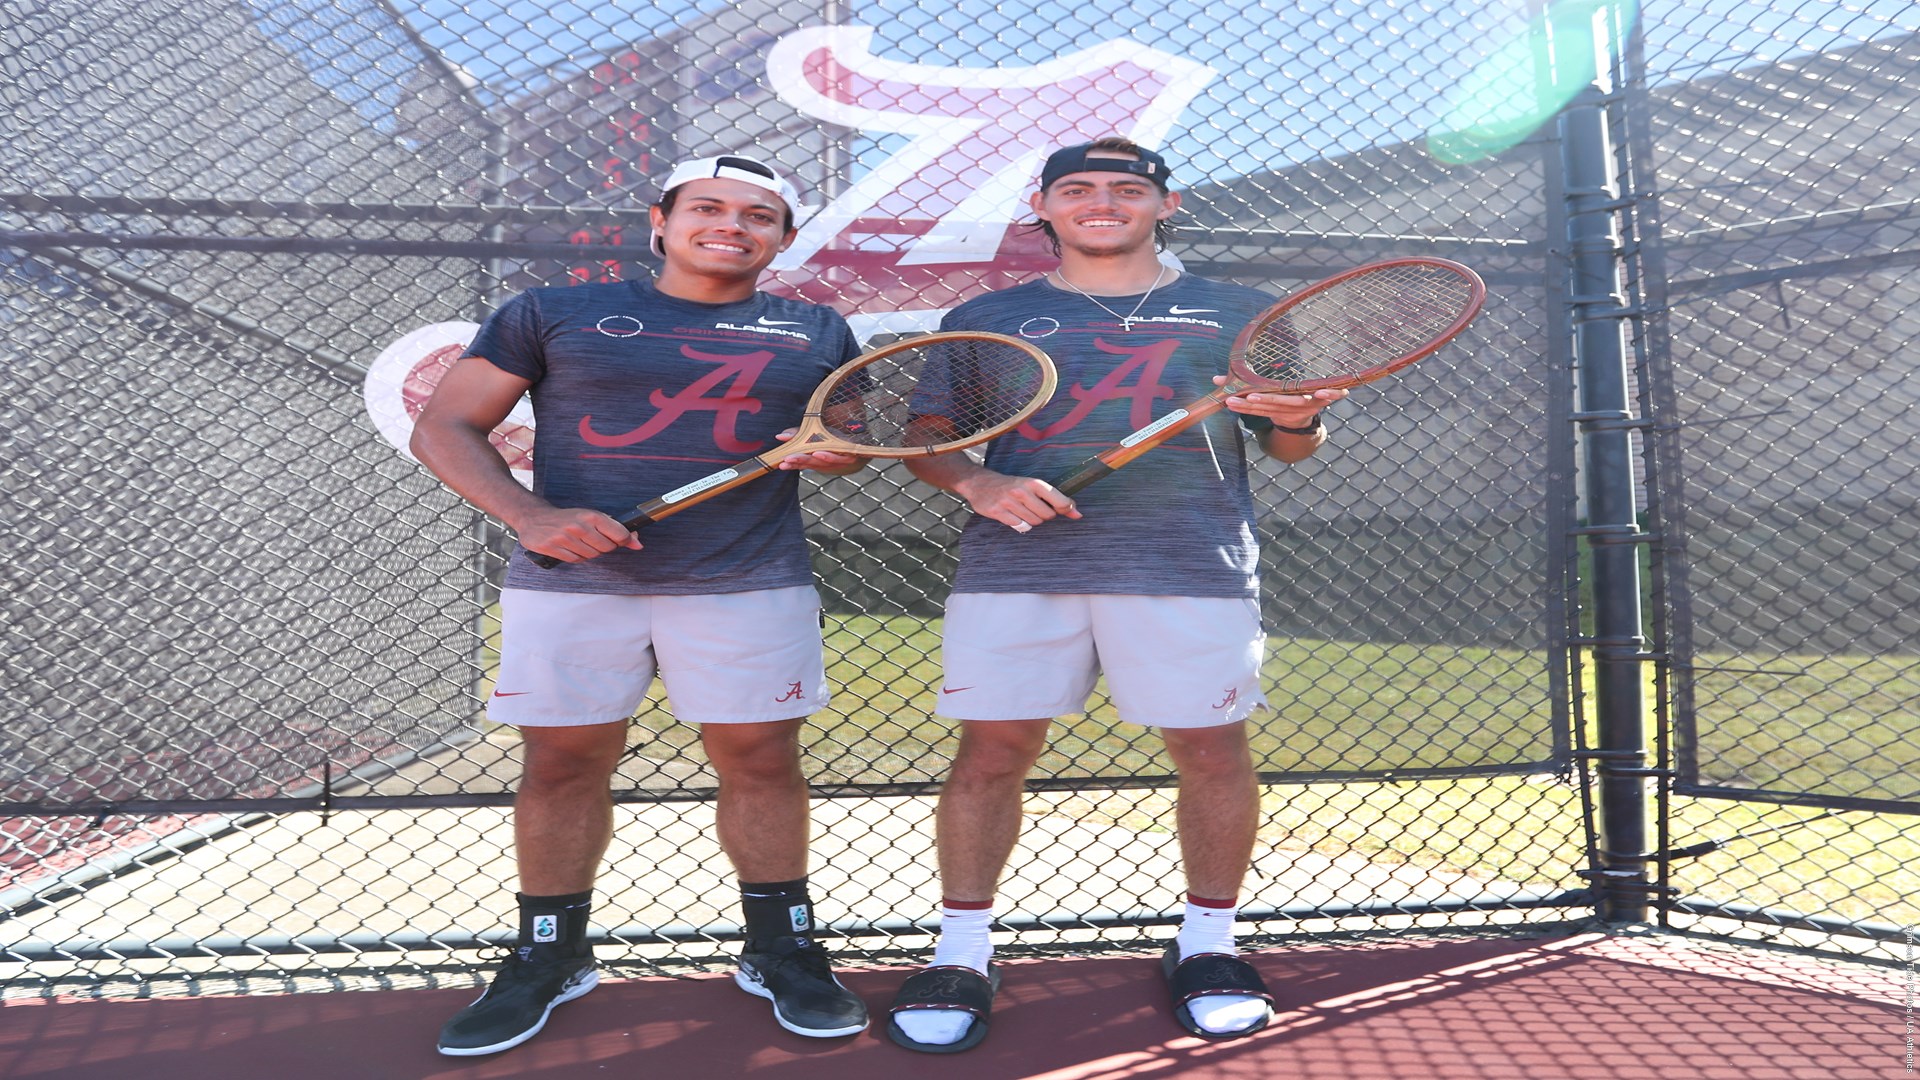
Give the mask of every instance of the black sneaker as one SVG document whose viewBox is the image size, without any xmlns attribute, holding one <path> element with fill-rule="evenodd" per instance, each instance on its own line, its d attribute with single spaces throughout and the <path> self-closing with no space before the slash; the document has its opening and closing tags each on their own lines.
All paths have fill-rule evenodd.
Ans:
<svg viewBox="0 0 1920 1080">
<path fill-rule="evenodd" d="M 866 1028 L 868 1017 L 864 1002 L 838 982 L 831 969 L 827 950 L 810 938 L 783 937 L 774 940 L 769 949 L 744 951 L 734 978 L 737 985 L 748 992 L 772 1001 L 776 1020 L 784 1029 L 804 1036 L 831 1037 L 856 1034 Z"/>
<path fill-rule="evenodd" d="M 544 963 L 528 962 L 516 949 L 484 994 L 448 1021 L 440 1031 L 437 1047 L 441 1054 L 453 1056 L 477 1056 L 505 1050 L 525 1042 L 541 1030 L 554 1006 L 583 996 L 598 983 L 598 972 L 592 956 Z"/>
</svg>

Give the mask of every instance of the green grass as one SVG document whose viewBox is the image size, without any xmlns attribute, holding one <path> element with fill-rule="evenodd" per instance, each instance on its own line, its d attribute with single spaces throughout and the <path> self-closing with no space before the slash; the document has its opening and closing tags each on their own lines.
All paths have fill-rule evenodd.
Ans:
<svg viewBox="0 0 1920 1080">
<path fill-rule="evenodd" d="M 1270 712 L 1252 734 L 1262 770 L 1389 769 L 1546 760 L 1550 705 L 1542 656 L 1524 651 L 1273 639 L 1266 668 Z M 1275 852 L 1297 847 L 1335 856 L 1346 852 L 1547 888 L 1575 887 L 1586 860 L 1579 791 L 1553 775 L 1273 785 L 1264 794 L 1262 843 Z M 1722 839 L 1723 850 L 1675 864 L 1675 882 L 1687 896 L 1906 925 L 1920 921 L 1920 896 L 1909 868 L 1920 864 L 1920 819 L 1709 799 L 1673 798 L 1671 847 Z M 952 724 L 930 719 L 939 681 L 937 621 L 861 617 L 829 622 L 828 646 L 836 706 L 820 716 L 812 752 L 835 765 L 837 778 L 939 779 L 952 751 Z M 1818 656 L 1791 665 L 1815 691 L 1772 696 L 1764 716 L 1750 707 L 1739 714 L 1774 737 L 1721 728 L 1714 738 L 1772 744 L 1785 784 L 1835 779 L 1804 755 L 1815 748 L 1844 756 L 1853 751 L 1860 718 L 1901 727 L 1897 737 L 1877 749 L 1913 777 L 1920 762 L 1920 718 L 1896 699 L 1906 671 L 1898 661 Z M 1164 775 L 1168 770 L 1155 737 L 1116 722 L 1104 703 L 1087 716 L 1062 720 L 1037 775 Z M 1049 801 L 1053 811 L 1154 832 L 1171 828 L 1171 792 L 1133 792 L 1116 799 L 1097 793 Z"/>
<path fill-rule="evenodd" d="M 1700 755 L 1703 778 L 1716 783 L 1883 799 L 1920 800 L 1920 664 L 1910 657 L 1780 656 L 1701 657 L 1696 682 L 1696 708 L 1702 730 Z"/>
<path fill-rule="evenodd" d="M 1272 710 L 1258 717 L 1251 741 L 1261 771 L 1295 773 L 1337 770 L 1401 770 L 1544 761 L 1552 751 L 1544 655 L 1511 650 L 1274 639 L 1264 671 Z M 829 737 L 838 781 L 937 778 L 950 753 L 951 723 L 932 720 L 940 682 L 938 623 L 917 619 L 856 616 L 830 622 L 826 639 L 835 704 L 815 721 Z M 1063 719 L 1037 772 L 1049 776 L 1124 776 L 1165 774 L 1156 737 L 1117 721 L 1104 696 L 1085 717 Z"/>
<path fill-rule="evenodd" d="M 1550 706 L 1542 658 L 1524 651 L 1273 639 L 1266 670 L 1270 712 L 1258 724 L 1252 740 L 1262 770 L 1386 769 L 1546 760 Z M 1586 860 L 1578 790 L 1551 775 L 1274 785 L 1264 792 L 1260 864 L 1300 849 L 1418 865 L 1543 888 L 1578 887 Z M 1920 818 L 1675 796 L 1670 846 L 1724 840 L 1723 850 L 1675 864 L 1674 881 L 1684 896 L 1901 925 L 1919 924 Z M 1713 724 L 1711 781 L 1736 783 L 1741 777 L 1714 773 L 1747 755 L 1786 786 L 1837 782 L 1817 756 L 1878 754 L 1908 778 L 1920 775 L 1920 719 L 1911 705 L 1912 665 L 1893 658 L 1820 657 L 1760 660 L 1728 657 L 1702 667 L 1793 670 L 1774 693 L 1741 690 L 1752 682 L 1702 678 L 1703 710 Z M 829 619 L 827 649 L 834 705 L 816 716 L 807 737 L 809 767 L 818 782 L 938 782 L 953 750 L 953 724 L 932 717 L 940 681 L 937 620 L 851 616 Z M 1117 723 L 1104 703 L 1087 716 L 1062 719 L 1036 773 L 1047 777 L 1165 775 L 1157 737 Z M 1171 791 L 1089 791 L 1034 800 L 1043 810 L 1150 832 L 1172 828 Z M 695 729 L 671 722 L 655 690 L 656 710 L 643 713 L 635 739 L 655 743 L 655 754 L 697 750 Z M 1863 726 L 1885 734 L 1862 745 Z M 1871 778 L 1840 776 L 1856 788 Z"/>
</svg>

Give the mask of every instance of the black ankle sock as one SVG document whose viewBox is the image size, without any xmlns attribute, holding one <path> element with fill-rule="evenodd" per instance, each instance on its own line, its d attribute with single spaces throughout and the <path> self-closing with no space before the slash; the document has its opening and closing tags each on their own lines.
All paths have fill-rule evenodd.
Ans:
<svg viewBox="0 0 1920 1080">
<path fill-rule="evenodd" d="M 792 881 L 765 883 L 740 882 L 748 949 L 763 948 L 779 937 L 806 937 L 815 931 L 812 903 L 808 892 L 807 879 L 803 877 Z"/>
<path fill-rule="evenodd" d="M 592 892 L 555 896 L 537 896 L 517 894 L 519 913 L 519 931 L 517 948 L 523 959 L 538 961 L 578 958 L 592 954 L 586 940 Z"/>
</svg>

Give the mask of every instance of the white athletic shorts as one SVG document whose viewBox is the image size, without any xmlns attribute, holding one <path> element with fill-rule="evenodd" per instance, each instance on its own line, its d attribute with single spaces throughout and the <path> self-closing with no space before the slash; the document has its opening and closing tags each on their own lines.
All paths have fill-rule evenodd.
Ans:
<svg viewBox="0 0 1920 1080">
<path fill-rule="evenodd" d="M 490 720 L 522 727 L 580 726 L 628 720 L 643 702 L 657 671 L 676 719 L 691 723 L 753 723 L 800 718 L 824 708 L 828 701 L 822 651 L 820 602 L 814 586 L 798 586 L 780 589 L 685 596 L 636 596 L 505 589 L 501 596 L 502 632 L 500 669 L 487 709 Z"/>
<path fill-rule="evenodd" d="M 1265 702 L 1259 679 L 1266 638 L 1253 600 L 1125 595 L 955 593 L 947 601 L 943 635 L 944 679 L 937 711 L 944 717 L 966 720 L 1041 719 L 1082 712 L 1102 672 L 1121 720 L 1161 728 L 1205 728 L 1240 721 Z"/>
</svg>

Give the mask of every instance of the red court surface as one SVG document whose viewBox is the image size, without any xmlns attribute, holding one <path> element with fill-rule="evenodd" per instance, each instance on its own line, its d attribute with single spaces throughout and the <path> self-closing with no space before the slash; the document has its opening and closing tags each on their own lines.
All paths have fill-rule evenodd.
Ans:
<svg viewBox="0 0 1920 1080">
<path fill-rule="evenodd" d="M 1060 1080 L 1454 1078 L 1464 1080 L 1866 1078 L 1912 1078 L 1911 973 L 1877 966 L 1812 961 L 1783 952 L 1587 933 L 1570 937 L 1425 940 L 1290 946 L 1249 954 L 1282 1001 L 1276 1024 L 1255 1037 L 1212 1043 L 1185 1035 L 1172 1022 L 1153 957 L 1107 957 L 1008 962 L 988 1041 L 953 1057 L 914 1054 L 891 1045 L 878 1030 L 839 1040 L 807 1040 L 776 1028 L 764 1003 L 737 990 L 726 976 L 608 980 L 587 997 L 557 1009 L 544 1032 L 522 1047 L 481 1059 L 442 1058 L 430 1045 L 439 1023 L 474 996 L 468 989 L 21 1003 L 0 1010 L 0 1077 L 123 1080 L 449 1080 L 475 1078 L 663 1077 L 678 1080 L 743 1077 L 771 1080 Z M 907 968 L 853 970 L 842 977 L 879 1015 Z"/>
</svg>

